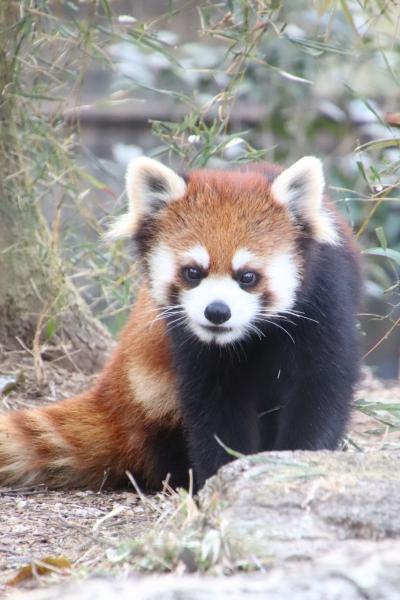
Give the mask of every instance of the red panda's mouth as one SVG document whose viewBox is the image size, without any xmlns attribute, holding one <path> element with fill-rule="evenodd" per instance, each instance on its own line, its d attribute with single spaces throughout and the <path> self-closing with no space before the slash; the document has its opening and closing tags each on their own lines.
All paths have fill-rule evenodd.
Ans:
<svg viewBox="0 0 400 600">
<path fill-rule="evenodd" d="M 201 325 L 202 328 L 210 332 L 215 333 L 227 333 L 232 331 L 232 329 L 231 327 L 227 327 L 212 325 Z"/>
</svg>

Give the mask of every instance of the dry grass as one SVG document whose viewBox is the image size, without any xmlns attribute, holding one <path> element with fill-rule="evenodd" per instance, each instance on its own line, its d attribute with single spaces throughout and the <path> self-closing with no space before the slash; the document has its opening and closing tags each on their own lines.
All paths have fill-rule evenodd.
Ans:
<svg viewBox="0 0 400 600">
<path fill-rule="evenodd" d="M 98 493 L 87 491 L 72 491 L 67 493 L 58 491 L 49 492 L 44 488 L 33 490 L 22 491 L 5 489 L 0 492 L 1 515 L 0 520 L 0 581 L 4 583 L 17 573 L 20 568 L 34 560 L 39 560 L 49 556 L 67 558 L 75 570 L 95 569 L 105 557 L 107 551 L 126 539 L 133 539 L 144 533 L 158 514 L 148 506 L 142 503 L 136 494 L 128 492 Z"/>
</svg>

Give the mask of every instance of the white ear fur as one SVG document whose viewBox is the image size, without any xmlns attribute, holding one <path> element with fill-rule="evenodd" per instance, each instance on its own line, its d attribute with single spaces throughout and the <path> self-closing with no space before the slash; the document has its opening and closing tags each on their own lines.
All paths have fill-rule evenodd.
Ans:
<svg viewBox="0 0 400 600">
<path fill-rule="evenodd" d="M 321 161 L 312 155 L 302 158 L 275 178 L 271 187 L 272 194 L 277 202 L 288 207 L 293 216 L 302 218 L 311 226 L 314 238 L 319 242 L 333 244 L 339 243 L 339 236 L 335 224 L 333 216 L 323 204 L 324 178 Z"/>
<path fill-rule="evenodd" d="M 129 202 L 129 211 L 117 219 L 106 234 L 107 239 L 115 239 L 132 236 L 141 216 L 157 212 L 164 204 L 182 197 L 186 191 L 186 184 L 183 178 L 178 175 L 171 169 L 157 161 L 147 157 L 143 156 L 133 159 L 128 166 L 126 176 L 126 189 Z"/>
</svg>

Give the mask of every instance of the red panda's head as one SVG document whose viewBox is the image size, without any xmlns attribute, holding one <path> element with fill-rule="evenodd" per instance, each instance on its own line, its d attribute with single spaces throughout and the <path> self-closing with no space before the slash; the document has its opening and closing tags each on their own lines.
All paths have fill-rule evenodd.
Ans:
<svg viewBox="0 0 400 600">
<path fill-rule="evenodd" d="M 173 314 L 202 341 L 226 344 L 240 339 L 257 330 L 257 323 L 292 310 L 302 281 L 304 257 L 298 245 L 301 232 L 321 243 L 338 243 L 338 235 L 332 215 L 323 203 L 324 180 L 320 160 L 306 156 L 279 174 L 271 184 L 262 172 L 218 171 L 199 170 L 191 172 L 186 180 L 167 167 L 152 159 L 142 157 L 132 161 L 127 171 L 127 187 L 130 209 L 112 228 L 111 237 L 133 236 L 145 266 L 153 299 L 169 314 Z"/>
</svg>

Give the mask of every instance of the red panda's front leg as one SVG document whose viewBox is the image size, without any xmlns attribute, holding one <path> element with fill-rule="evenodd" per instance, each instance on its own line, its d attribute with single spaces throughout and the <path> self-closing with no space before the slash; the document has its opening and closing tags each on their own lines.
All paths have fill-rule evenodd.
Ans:
<svg viewBox="0 0 400 600">
<path fill-rule="evenodd" d="M 230 356 L 225 353 L 221 355 L 218 348 L 203 348 L 203 352 L 196 353 L 197 344 L 192 344 L 191 349 L 181 347 L 182 355 L 177 369 L 179 382 L 180 402 L 190 460 L 193 469 L 196 490 L 201 488 L 207 479 L 216 473 L 219 468 L 241 454 L 250 454 L 260 450 L 259 418 L 254 403 L 249 400 L 237 375 L 237 365 L 232 365 Z"/>
</svg>

